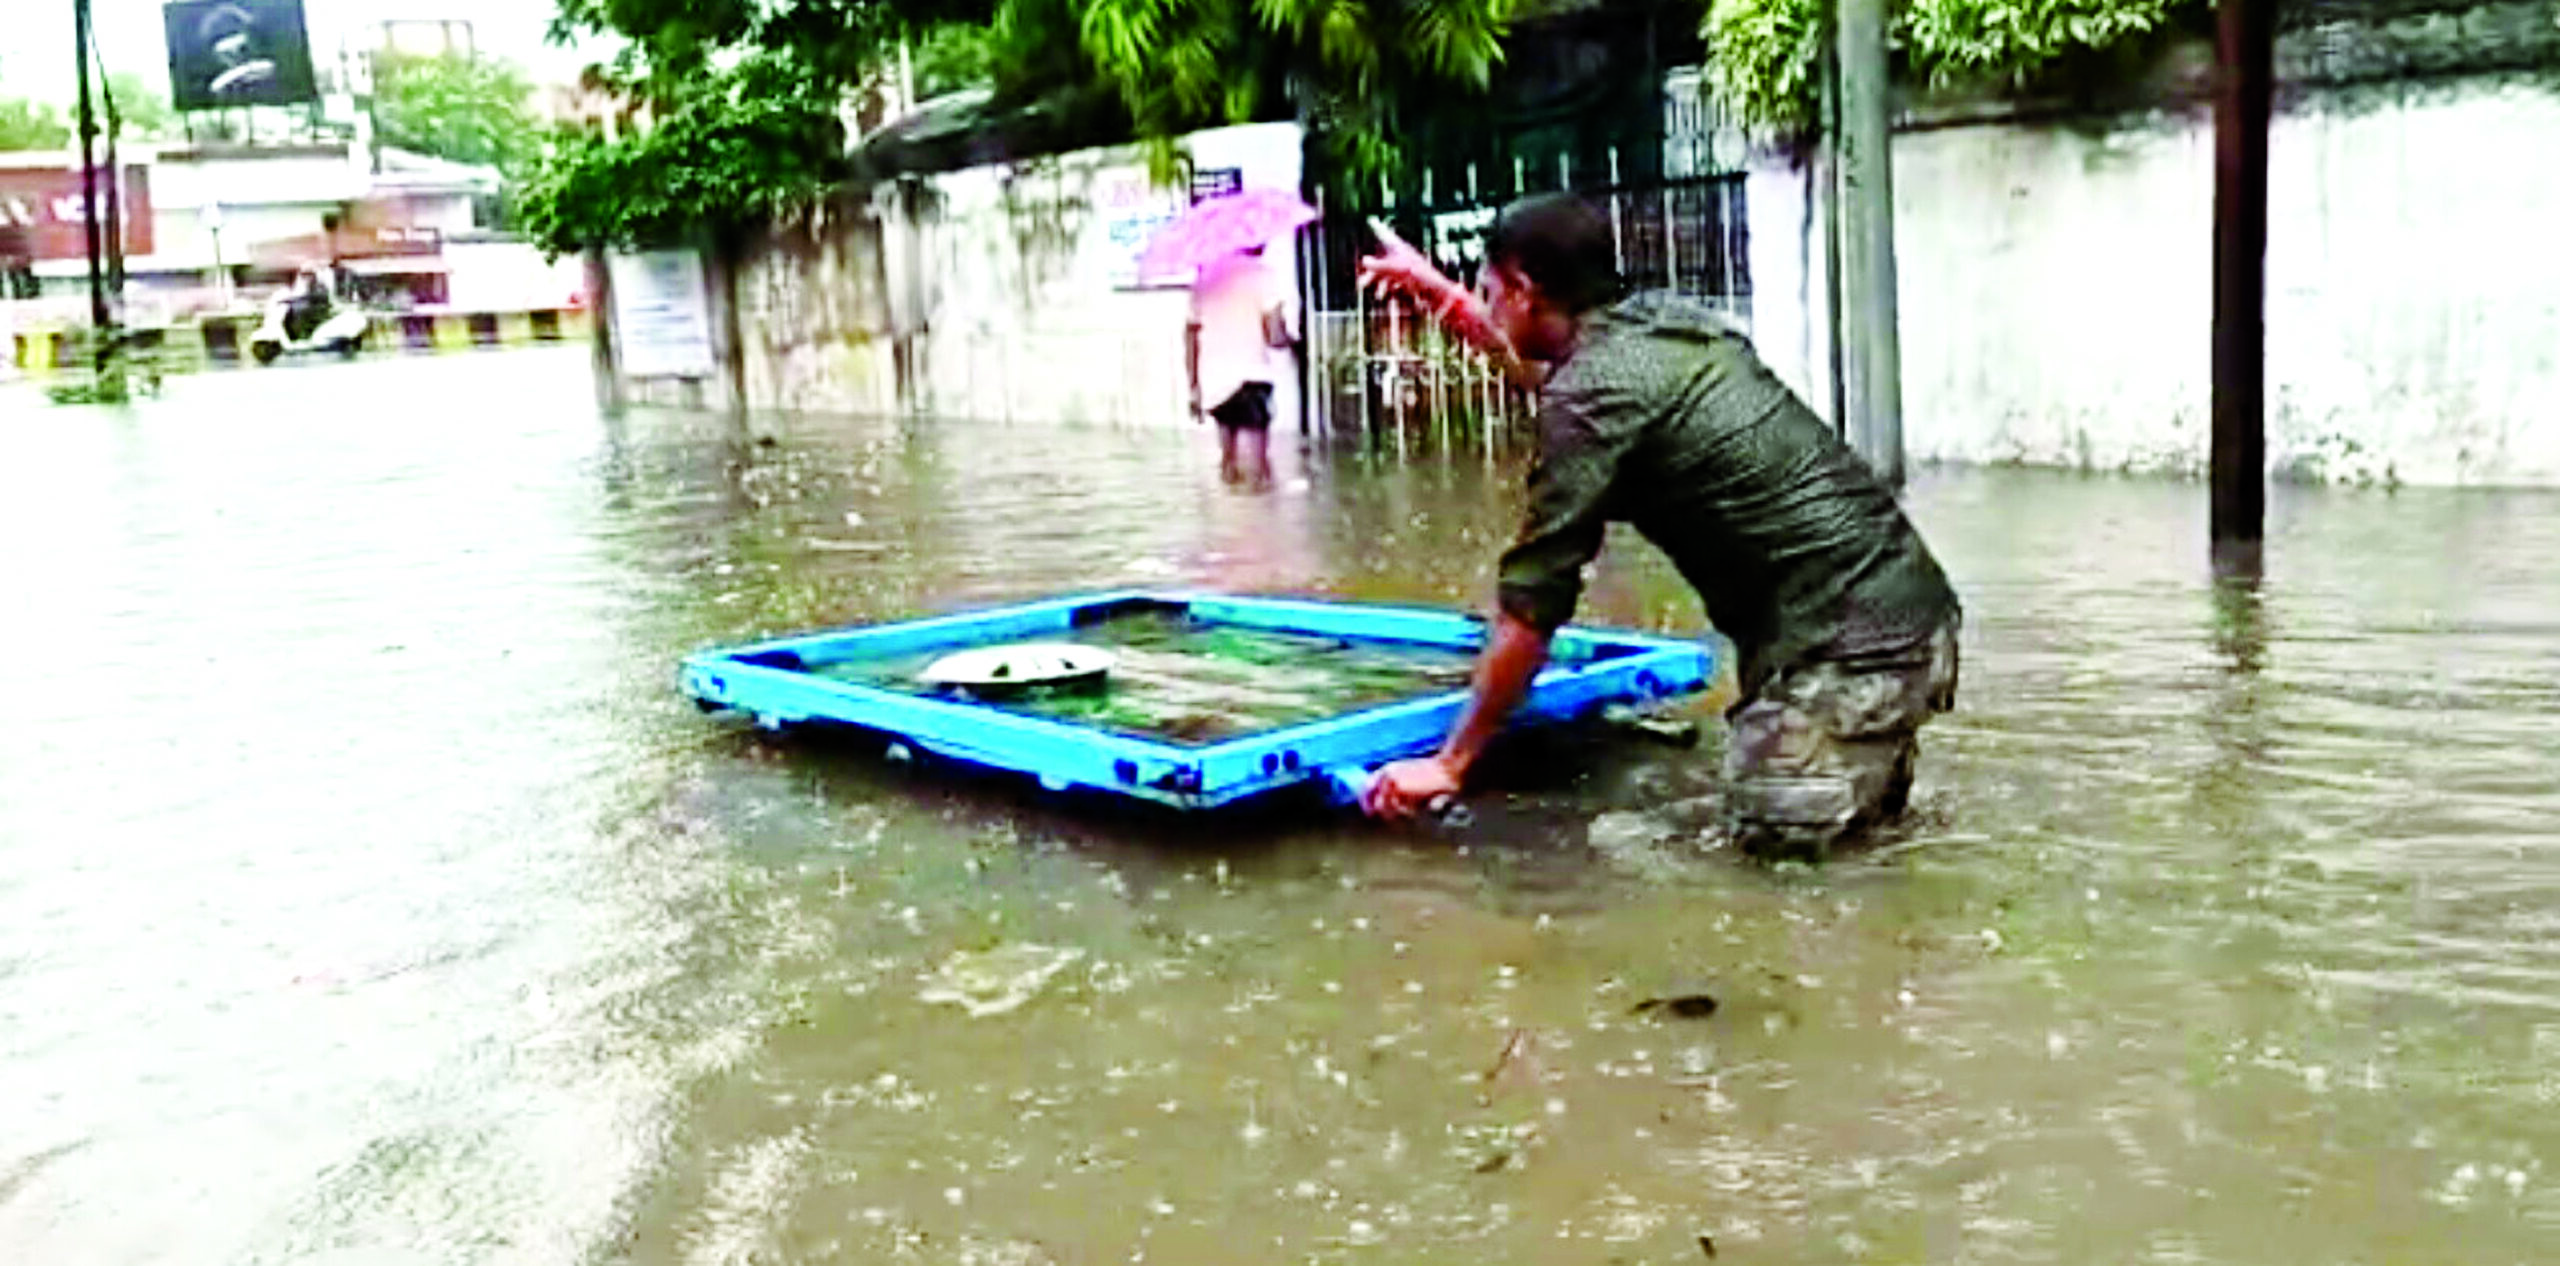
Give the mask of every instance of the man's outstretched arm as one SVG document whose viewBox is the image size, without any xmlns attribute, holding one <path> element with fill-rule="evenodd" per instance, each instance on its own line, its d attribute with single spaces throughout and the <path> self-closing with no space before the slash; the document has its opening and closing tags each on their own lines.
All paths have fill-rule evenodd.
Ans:
<svg viewBox="0 0 2560 1266">
<path fill-rule="evenodd" d="M 1481 299 L 1443 274 L 1431 261 L 1380 222 L 1371 225 L 1380 242 L 1379 252 L 1360 261 L 1359 280 L 1382 298 L 1398 294 L 1418 303 L 1448 330 L 1483 352 L 1503 375 L 1524 391 L 1537 391 L 1542 384 L 1543 373 L 1519 356 L 1495 324 Z"/>
<path fill-rule="evenodd" d="M 1525 694 L 1549 655 L 1553 631 L 1570 620 L 1581 595 L 1583 569 L 1597 557 L 1604 543 L 1611 488 L 1635 430 L 1622 422 L 1635 415 L 1605 393 L 1570 389 L 1546 392 L 1540 409 L 1541 454 L 1528 479 L 1526 512 L 1520 537 L 1505 552 L 1501 563 L 1496 616 L 1478 664 L 1472 698 L 1436 756 L 1388 765 L 1373 779 L 1362 804 L 1374 815 L 1401 819 L 1457 794 L 1474 763 Z"/>
</svg>

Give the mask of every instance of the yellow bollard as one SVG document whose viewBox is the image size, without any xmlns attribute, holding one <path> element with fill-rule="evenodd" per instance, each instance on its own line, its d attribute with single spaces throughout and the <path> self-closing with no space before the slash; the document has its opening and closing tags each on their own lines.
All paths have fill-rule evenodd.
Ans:
<svg viewBox="0 0 2560 1266">
<path fill-rule="evenodd" d="M 432 347 L 439 352 L 467 351 L 472 345 L 469 317 L 464 314 L 438 314 L 433 318 Z"/>
</svg>

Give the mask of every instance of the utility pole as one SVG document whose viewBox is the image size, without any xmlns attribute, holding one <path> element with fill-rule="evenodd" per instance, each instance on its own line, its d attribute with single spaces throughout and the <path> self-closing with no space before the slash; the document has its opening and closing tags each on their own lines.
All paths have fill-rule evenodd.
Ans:
<svg viewBox="0 0 2560 1266">
<path fill-rule="evenodd" d="M 2264 404 L 2264 259 L 2267 241 L 2268 139 L 2273 79 L 2274 5 L 2268 0 L 2219 0 L 2218 69 L 2215 102 L 2216 153 L 2210 538 L 2215 559 L 2254 570 L 2264 533 L 2265 475 Z"/>
<path fill-rule="evenodd" d="M 1808 205 L 1819 207 L 1819 229 L 1823 251 L 1825 363 L 1827 367 L 1829 416 L 1835 431 L 1855 449 L 1863 451 L 1856 437 L 1862 430 L 1847 409 L 1843 274 L 1844 269 L 1840 161 L 1839 57 L 1836 36 L 1826 40 L 1819 60 L 1818 141 L 1808 174 Z"/>
<path fill-rule="evenodd" d="M 118 149 L 121 127 L 119 109 L 101 59 L 97 65 L 99 76 L 99 96 L 104 118 L 104 195 L 105 205 L 102 234 L 104 245 L 106 287 L 110 312 L 121 318 L 127 278 L 124 251 L 125 208 L 122 201 L 121 180 L 122 168 Z"/>
<path fill-rule="evenodd" d="M 1886 0 L 1839 0 L 1837 37 L 1840 116 L 1838 183 L 1842 213 L 1836 220 L 1843 231 L 1844 297 L 1847 307 L 1844 390 L 1846 432 L 1852 444 L 1889 486 L 1900 488 L 1904 478 L 1898 336 L 1898 306 L 1890 151 L 1890 87 L 1885 44 Z"/>
<path fill-rule="evenodd" d="M 93 111 L 90 79 L 91 23 L 91 0 L 74 0 L 77 80 L 77 121 L 82 169 L 83 211 L 93 327 L 99 336 L 97 357 L 103 369 L 110 316 L 102 270 L 97 175 L 93 152 L 97 129 Z"/>
</svg>

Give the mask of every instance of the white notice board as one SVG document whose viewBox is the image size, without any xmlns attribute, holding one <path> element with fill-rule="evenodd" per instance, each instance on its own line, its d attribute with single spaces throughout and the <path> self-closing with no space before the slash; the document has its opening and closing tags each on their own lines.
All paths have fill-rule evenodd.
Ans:
<svg viewBox="0 0 2560 1266">
<path fill-rule="evenodd" d="M 1182 191 L 1157 188 L 1143 166 L 1113 170 L 1104 174 L 1095 201 L 1099 205 L 1110 252 L 1110 280 L 1115 289 L 1170 288 L 1188 287 L 1192 277 L 1145 277 L 1140 274 L 1139 259 L 1156 232 L 1179 216 L 1189 202 Z"/>
<path fill-rule="evenodd" d="M 622 373 L 631 377 L 708 377 L 715 371 L 705 279 L 701 258 L 693 251 L 658 251 L 632 255 L 614 255 L 608 260 L 615 345 Z"/>
</svg>

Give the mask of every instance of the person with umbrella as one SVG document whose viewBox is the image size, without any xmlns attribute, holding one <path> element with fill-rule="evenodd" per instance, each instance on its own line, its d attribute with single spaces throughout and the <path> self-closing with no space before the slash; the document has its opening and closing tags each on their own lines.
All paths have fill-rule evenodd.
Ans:
<svg viewBox="0 0 2560 1266">
<path fill-rule="evenodd" d="M 1280 354 L 1295 343 L 1294 289 L 1265 257 L 1265 244 L 1314 218 L 1314 211 L 1285 191 L 1262 189 L 1204 200 L 1159 231 L 1142 258 L 1141 271 L 1159 276 L 1195 269 L 1185 333 L 1185 363 L 1193 418 L 1215 421 L 1219 429 L 1222 479 L 1259 490 L 1271 484 L 1268 439 L 1275 385 L 1287 363 Z"/>
</svg>

